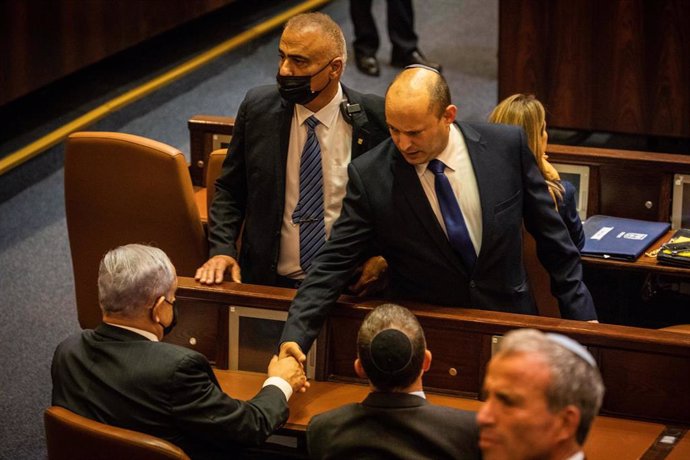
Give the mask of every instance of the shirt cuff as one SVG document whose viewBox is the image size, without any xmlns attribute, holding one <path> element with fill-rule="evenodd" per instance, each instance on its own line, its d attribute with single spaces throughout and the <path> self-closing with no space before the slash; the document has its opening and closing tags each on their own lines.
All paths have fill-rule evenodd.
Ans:
<svg viewBox="0 0 690 460">
<path fill-rule="evenodd" d="M 288 402 L 293 393 L 293 390 L 290 384 L 284 379 L 280 377 L 274 376 L 266 379 L 261 388 L 271 385 L 277 386 L 281 390 L 285 396 Z"/>
</svg>

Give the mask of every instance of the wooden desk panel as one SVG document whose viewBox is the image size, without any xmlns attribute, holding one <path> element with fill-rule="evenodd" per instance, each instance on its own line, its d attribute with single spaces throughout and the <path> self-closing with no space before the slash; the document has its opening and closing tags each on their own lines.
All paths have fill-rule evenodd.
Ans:
<svg viewBox="0 0 690 460">
<path fill-rule="evenodd" d="M 492 337 L 516 328 L 529 327 L 567 335 L 591 349 L 600 366 L 609 397 L 605 398 L 602 414 L 690 425 L 690 399 L 682 393 L 690 375 L 690 335 L 662 331 L 534 316 L 461 308 L 450 308 L 402 301 L 419 318 L 435 357 L 432 369 L 425 380 L 425 385 L 438 391 L 477 397 L 487 364 L 490 358 Z M 202 286 L 190 278 L 180 277 L 177 297 L 180 310 L 180 320 L 175 332 L 183 335 L 182 345 L 187 343 L 186 337 L 203 337 L 204 353 L 220 367 L 227 367 L 227 311 L 229 305 L 235 305 L 286 311 L 294 295 L 295 290 L 230 283 L 212 287 Z M 353 342 L 358 320 L 383 300 L 370 300 L 357 303 L 358 299 L 342 296 L 329 315 L 329 324 L 319 338 L 317 365 L 317 380 L 352 380 L 352 361 L 355 355 Z M 332 333 L 341 323 L 350 332 L 342 336 Z M 204 335 L 199 335 L 195 329 L 211 329 Z M 186 324 L 189 317 L 194 317 L 195 324 Z M 212 334 L 218 336 L 214 349 Z M 458 372 L 451 376 L 451 367 Z M 196 349 L 203 341 L 197 341 Z"/>
<path fill-rule="evenodd" d="M 207 186 L 206 181 L 206 174 L 209 156 L 214 150 L 221 147 L 225 142 L 219 142 L 222 140 L 229 140 L 233 133 L 235 118 L 233 117 L 206 115 L 196 115 L 188 120 L 188 127 L 190 134 L 190 174 L 192 179 L 192 183 L 197 186 Z"/>
<path fill-rule="evenodd" d="M 595 419 L 584 449 L 588 460 L 600 460 L 640 458 L 666 426 L 659 424 L 600 416 Z M 290 401 L 290 416 L 285 428 L 298 434 L 305 431 L 310 419 L 317 414 L 348 404 L 362 401 L 370 391 L 368 386 L 355 384 L 313 381 L 311 387 L 307 392 L 293 395 Z M 246 400 L 252 398 L 259 390 L 265 379 L 264 375 L 251 373 L 215 370 L 216 375 L 223 390 L 234 398 Z M 436 394 L 427 392 L 427 398 L 431 403 L 475 412 L 479 410 L 482 402 L 475 400 Z M 690 449 L 690 443 L 677 446 L 681 453 L 686 449 Z M 675 458 L 689 458 L 680 456 Z"/>
<path fill-rule="evenodd" d="M 594 421 L 590 432 L 585 443 L 584 450 L 588 460 L 636 459 L 641 458 L 664 429 L 664 425 L 649 422 L 635 421 L 602 416 L 598 416 Z"/>
</svg>

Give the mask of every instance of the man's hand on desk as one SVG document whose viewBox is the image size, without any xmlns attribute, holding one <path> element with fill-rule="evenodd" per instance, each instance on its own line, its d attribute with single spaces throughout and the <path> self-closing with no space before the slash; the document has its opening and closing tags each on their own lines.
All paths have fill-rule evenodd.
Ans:
<svg viewBox="0 0 690 460">
<path fill-rule="evenodd" d="M 298 362 L 301 368 L 304 373 L 304 366 L 306 363 L 306 355 L 302 351 L 299 345 L 295 342 L 285 342 L 280 345 L 280 350 L 279 359 L 294 358 Z M 304 392 L 308 389 L 310 385 L 308 381 L 305 380 L 304 386 L 298 391 Z"/>
<path fill-rule="evenodd" d="M 388 262 L 381 256 L 376 256 L 367 260 L 355 273 L 361 275 L 355 284 L 349 286 L 350 291 L 357 296 L 365 296 L 377 294 L 381 292 L 387 287 L 388 281 Z"/>
<path fill-rule="evenodd" d="M 234 258 L 226 255 L 217 255 L 212 257 L 203 265 L 196 270 L 195 279 L 201 283 L 209 285 L 214 284 L 219 284 L 223 281 L 225 272 L 229 271 L 233 282 L 241 283 L 240 266 Z"/>
<path fill-rule="evenodd" d="M 280 377 L 289 383 L 294 392 L 303 391 L 308 384 L 303 367 L 297 360 L 292 357 L 280 358 L 278 356 L 274 355 L 269 364 L 267 373 L 269 377 Z"/>
</svg>

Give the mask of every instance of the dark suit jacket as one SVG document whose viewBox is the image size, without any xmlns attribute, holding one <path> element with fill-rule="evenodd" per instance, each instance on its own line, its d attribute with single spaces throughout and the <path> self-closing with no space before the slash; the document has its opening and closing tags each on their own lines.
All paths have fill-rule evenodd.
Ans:
<svg viewBox="0 0 690 460">
<path fill-rule="evenodd" d="M 580 250 L 584 247 L 585 241 L 585 235 L 581 219 L 577 211 L 576 196 L 576 189 L 569 181 L 561 181 L 565 191 L 561 200 L 559 200 L 558 207 L 558 211 L 567 228 L 571 238 L 576 247 Z"/>
<path fill-rule="evenodd" d="M 249 91 L 241 105 L 236 120 L 233 135 L 222 171 L 216 183 L 216 190 L 210 213 L 209 243 L 211 256 L 222 254 L 238 258 L 244 283 L 275 285 L 283 213 L 285 200 L 285 180 L 287 156 L 294 105 L 286 102 L 281 98 L 275 85 L 255 88 Z M 375 95 L 365 95 L 343 87 L 344 92 L 350 104 L 359 104 L 362 110 L 352 115 L 352 155 L 353 159 L 375 146 L 389 136 L 385 119 L 383 98 Z M 244 223 L 239 259 L 235 244 Z"/>
<path fill-rule="evenodd" d="M 480 459 L 478 444 L 479 435 L 475 413 L 430 404 L 419 396 L 401 393 L 385 393 L 373 392 L 361 403 L 348 405 L 313 417 L 307 429 L 307 445 L 312 459 L 419 459 L 423 458 L 444 459 Z"/>
<path fill-rule="evenodd" d="M 582 281 L 580 257 L 558 213 L 520 128 L 502 125 L 460 123 L 478 184 L 482 214 L 482 244 L 474 270 L 469 273 L 453 250 L 433 212 L 414 168 L 405 161 L 390 139 L 350 164 L 348 186 L 342 212 L 331 233 L 331 237 L 314 261 L 293 302 L 281 341 L 297 341 L 305 351 L 310 347 L 325 318 L 354 269 L 361 261 L 364 248 L 373 240 L 389 263 L 393 298 L 415 300 L 438 305 L 478 308 L 526 314 L 538 314 L 530 293 L 522 258 L 522 223 L 535 238 L 539 258 L 551 275 L 554 295 L 558 298 L 562 317 L 587 320 L 596 318 L 592 297 Z"/>
<path fill-rule="evenodd" d="M 261 443 L 288 418 L 288 407 L 283 392 L 273 385 L 266 386 L 250 401 L 233 400 L 221 390 L 206 358 L 197 352 L 171 344 L 150 341 L 137 333 L 104 324 L 93 330 L 86 330 L 63 341 L 56 349 L 51 370 L 53 383 L 52 404 L 64 407 L 82 416 L 105 423 L 150 434 L 167 440 L 182 448 L 191 458 L 229 458 L 227 454 L 236 454 L 244 446 L 254 446 Z"/>
</svg>

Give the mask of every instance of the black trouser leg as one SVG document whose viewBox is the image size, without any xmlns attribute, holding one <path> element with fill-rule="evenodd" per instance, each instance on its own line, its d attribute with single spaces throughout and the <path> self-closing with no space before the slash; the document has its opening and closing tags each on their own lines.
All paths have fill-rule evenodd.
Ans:
<svg viewBox="0 0 690 460">
<path fill-rule="evenodd" d="M 379 46 L 379 37 L 374 19 L 371 10 L 372 0 L 350 0 L 350 12 L 353 25 L 355 38 L 353 43 L 353 47 L 357 55 L 374 56 Z"/>
<path fill-rule="evenodd" d="M 392 59 L 400 59 L 410 54 L 417 49 L 418 37 L 414 30 L 414 14 L 412 0 L 387 0 L 387 22 L 389 38 L 392 44 Z"/>
</svg>

